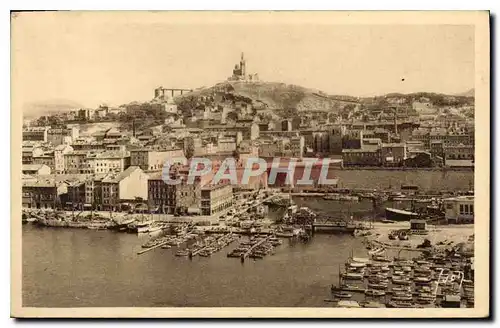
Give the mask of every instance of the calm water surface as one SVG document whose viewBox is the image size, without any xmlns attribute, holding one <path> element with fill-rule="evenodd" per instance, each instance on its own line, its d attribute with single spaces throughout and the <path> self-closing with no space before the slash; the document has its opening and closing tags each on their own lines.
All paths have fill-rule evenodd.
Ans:
<svg viewBox="0 0 500 328">
<path fill-rule="evenodd" d="M 164 250 L 160 248 L 141 255 L 136 254 L 144 240 L 136 235 L 104 231 L 40 228 L 26 224 L 23 228 L 23 305 L 38 307 L 70 307 L 111 306 L 118 307 L 141 306 L 145 307 L 180 306 L 331 306 L 322 300 L 329 297 L 328 286 L 338 281 L 338 269 L 354 248 L 355 255 L 365 255 L 361 241 L 346 235 L 317 235 L 307 244 L 286 242 L 276 248 L 276 253 L 261 260 L 248 260 L 242 264 L 239 259 L 227 258 L 226 254 L 236 243 L 209 258 L 197 257 L 191 260 L 174 256 L 176 248 Z"/>
<path fill-rule="evenodd" d="M 237 242 L 209 258 L 197 257 L 191 260 L 174 256 L 176 248 L 165 250 L 160 248 L 141 255 L 136 255 L 145 239 L 136 235 L 104 231 L 40 228 L 30 225 L 23 225 L 23 305 L 37 307 L 134 307 L 188 306 L 197 307 L 236 306 L 292 306 L 301 307 L 332 306 L 323 300 L 330 297 L 329 286 L 338 282 L 338 270 L 353 250 L 355 256 L 367 256 L 360 240 L 348 235 L 327 235 L 317 234 L 308 244 L 287 242 L 276 248 L 276 253 L 261 260 L 248 260 L 243 264 L 237 259 L 227 258 L 226 253 L 236 246 Z M 402 183 L 417 184 L 422 190 L 437 189 L 468 190 L 473 182 L 473 172 L 405 171 L 347 171 L 339 171 L 338 175 L 343 187 L 382 188 L 399 188 Z M 374 215 L 371 202 L 348 203 L 325 201 L 319 198 L 295 198 L 299 206 L 308 206 L 315 210 L 341 216 L 352 215 L 360 217 Z"/>
</svg>

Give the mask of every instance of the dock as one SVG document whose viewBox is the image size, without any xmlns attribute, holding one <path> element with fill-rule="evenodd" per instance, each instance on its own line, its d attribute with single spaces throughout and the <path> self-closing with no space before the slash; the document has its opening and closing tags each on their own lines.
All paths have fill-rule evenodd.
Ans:
<svg viewBox="0 0 500 328">
<path fill-rule="evenodd" d="M 196 256 L 201 252 L 209 247 L 210 247 L 215 244 L 222 238 L 230 234 L 227 234 L 223 236 L 218 238 L 214 241 L 213 242 L 190 253 L 190 257 L 192 257 Z"/>
<path fill-rule="evenodd" d="M 260 205 L 267 201 L 279 196 L 278 194 L 273 194 L 275 195 L 271 195 L 263 199 L 255 201 L 257 203 L 247 206 L 243 209 L 235 212 L 234 216 L 236 216 L 246 212 L 250 209 L 251 209 Z"/>
<path fill-rule="evenodd" d="M 243 263 L 245 259 L 251 254 L 254 249 L 266 242 L 269 241 L 269 237 L 265 237 L 267 238 L 263 238 L 258 242 L 254 245 L 249 248 L 245 253 L 241 255 L 241 260 Z"/>
<path fill-rule="evenodd" d="M 160 247 L 167 244 L 169 242 L 167 241 L 164 242 L 159 244 L 146 249 L 140 250 L 142 251 L 137 252 L 137 255 L 140 255 L 147 252 L 159 247 Z"/>
</svg>

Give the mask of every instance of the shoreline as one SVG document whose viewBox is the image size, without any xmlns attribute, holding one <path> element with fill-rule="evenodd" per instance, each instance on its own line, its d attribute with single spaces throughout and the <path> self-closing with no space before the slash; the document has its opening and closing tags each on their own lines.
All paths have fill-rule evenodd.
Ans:
<svg viewBox="0 0 500 328">
<path fill-rule="evenodd" d="M 424 167 L 420 168 L 408 167 L 402 168 L 404 167 L 390 167 L 368 166 L 345 166 L 339 169 L 341 170 L 350 171 L 427 171 L 450 172 L 448 171 L 457 172 L 463 171 L 468 172 L 474 172 L 474 168 L 459 167 L 455 168 L 439 168 L 441 167 L 433 168 L 428 168 Z"/>
</svg>

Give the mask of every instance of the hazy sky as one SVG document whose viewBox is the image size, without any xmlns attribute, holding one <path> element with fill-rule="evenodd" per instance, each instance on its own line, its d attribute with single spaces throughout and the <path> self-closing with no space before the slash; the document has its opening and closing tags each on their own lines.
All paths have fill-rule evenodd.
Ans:
<svg viewBox="0 0 500 328">
<path fill-rule="evenodd" d="M 86 16 L 78 16 L 68 19 L 63 15 L 40 16 L 13 20 L 13 65 L 17 79 L 15 86 L 23 86 L 23 102 L 30 102 L 51 99 L 68 99 L 91 107 L 104 102 L 112 105 L 152 99 L 155 86 L 193 88 L 212 85 L 227 78 L 238 61 L 241 51 L 245 52 L 248 72 L 257 72 L 262 80 L 284 82 L 319 89 L 329 93 L 362 96 L 398 92 L 430 91 L 448 93 L 459 93 L 474 87 L 474 27 L 465 25 L 351 25 L 223 24 L 177 24 L 166 20 L 139 21 L 118 19 L 90 19 Z"/>
</svg>

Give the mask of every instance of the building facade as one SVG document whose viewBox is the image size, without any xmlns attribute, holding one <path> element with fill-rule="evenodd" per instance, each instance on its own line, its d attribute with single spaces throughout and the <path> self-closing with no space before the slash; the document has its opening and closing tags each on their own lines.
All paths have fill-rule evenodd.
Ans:
<svg viewBox="0 0 500 328">
<path fill-rule="evenodd" d="M 163 181 L 162 173 L 157 173 L 149 178 L 148 183 L 148 199 L 150 206 L 150 208 L 156 212 L 168 214 L 183 214 L 187 213 L 189 209 L 196 208 L 198 209 L 200 205 L 201 192 L 200 183 L 188 184 L 186 183 L 186 179 L 182 179 L 183 175 L 172 174 L 171 179 L 177 179 L 181 182 L 178 184 L 168 184 Z"/>
<path fill-rule="evenodd" d="M 233 186 L 229 184 L 220 184 L 212 185 L 210 184 L 205 186 L 201 190 L 201 207 L 200 205 L 202 215 L 212 215 L 222 211 L 228 209 L 233 206 Z"/>
<path fill-rule="evenodd" d="M 474 196 L 460 196 L 458 197 L 448 198 L 443 201 L 444 206 L 445 210 L 445 217 L 448 223 L 474 223 Z"/>
</svg>

